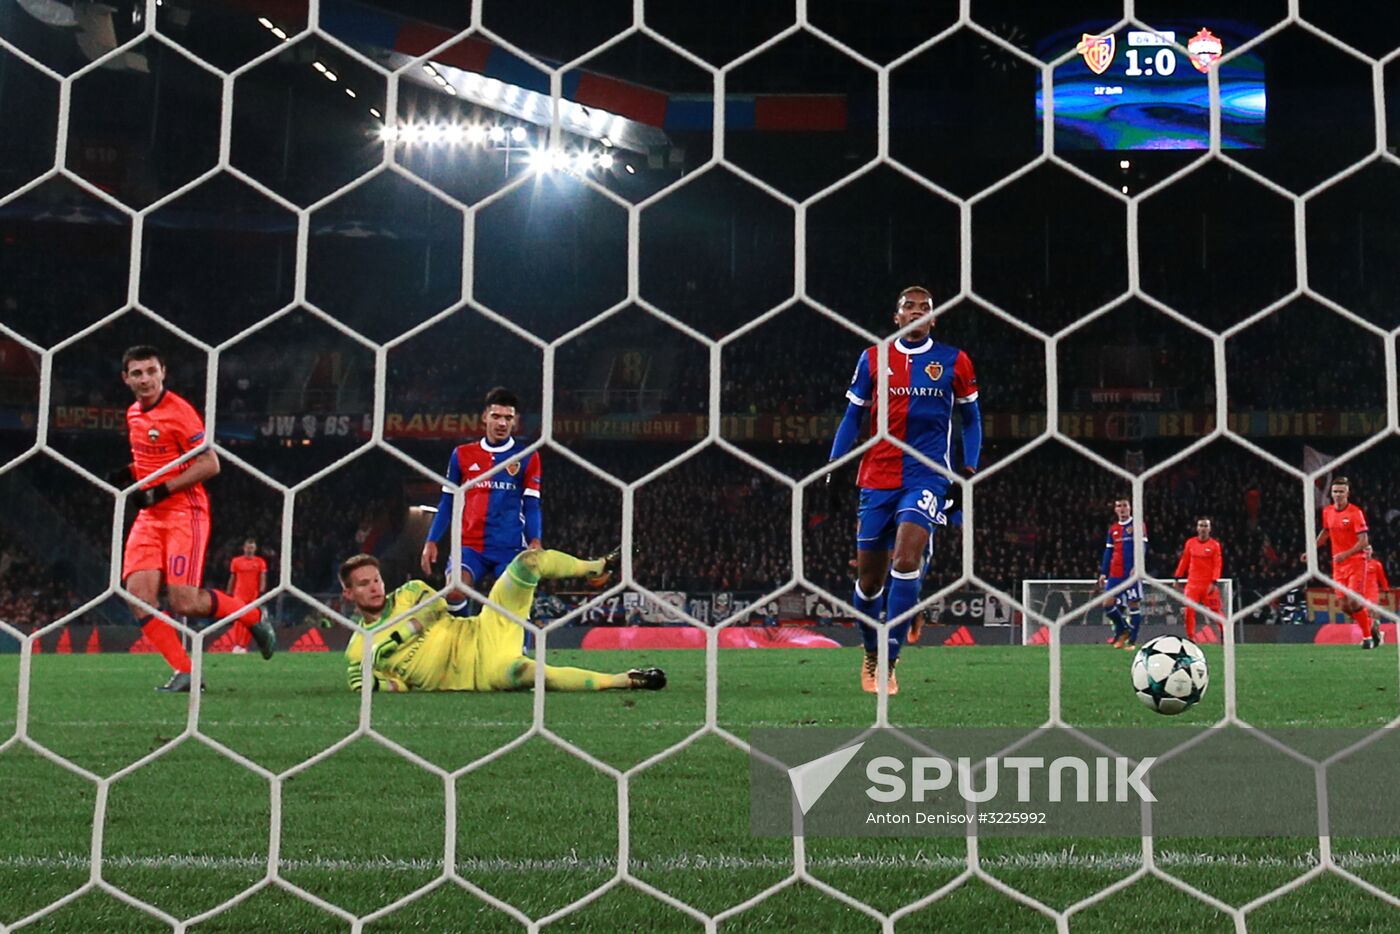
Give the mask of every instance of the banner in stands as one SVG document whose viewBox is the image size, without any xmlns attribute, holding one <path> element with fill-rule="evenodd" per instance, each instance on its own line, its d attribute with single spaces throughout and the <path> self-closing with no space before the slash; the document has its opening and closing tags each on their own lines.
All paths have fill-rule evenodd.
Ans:
<svg viewBox="0 0 1400 934">
<path fill-rule="evenodd" d="M 1133 442 L 1165 438 L 1197 438 L 1213 432 L 1216 421 L 1211 413 L 1090 411 L 1060 413 L 1059 431 L 1072 438 Z M 1229 428 L 1247 437 L 1366 438 L 1386 428 L 1385 411 L 1370 411 L 1280 412 L 1237 412 L 1229 416 Z M 293 413 L 226 416 L 217 423 L 217 435 L 223 440 L 310 440 L 327 437 L 370 437 L 373 417 L 368 413 Z M 599 440 L 689 442 L 707 437 L 710 422 L 706 416 L 661 414 L 649 416 L 556 417 L 552 435 L 562 440 Z M 840 419 L 835 414 L 799 416 L 763 415 L 724 416 L 719 433 L 728 440 L 739 442 L 829 443 Z M 385 436 L 390 439 L 455 440 L 480 434 L 479 413 L 390 411 L 385 416 Z M 53 429 L 59 432 L 124 431 L 125 408 L 100 406 L 54 406 Z M 1045 413 L 1022 414 L 995 412 L 984 414 L 984 437 L 991 439 L 1029 439 L 1045 431 Z M 33 421 L 33 410 L 8 408 L 0 411 L 0 430 L 30 429 Z M 522 418 L 522 435 L 535 438 L 541 430 L 538 414 Z"/>
<path fill-rule="evenodd" d="M 1307 588 L 1307 621 L 1318 624 L 1339 623 L 1345 622 L 1350 624 L 1349 618 L 1345 617 L 1342 608 L 1342 601 L 1333 590 L 1324 588 Z M 1397 589 L 1390 589 L 1380 594 L 1378 602 L 1382 607 L 1392 612 L 1397 612 L 1400 602 L 1397 598 Z"/>
<path fill-rule="evenodd" d="M 958 591 L 936 600 L 931 606 L 931 615 L 938 623 L 948 625 L 981 625 L 1008 626 L 1012 624 L 1014 617 L 1013 609 L 994 595 L 979 591 Z"/>
</svg>

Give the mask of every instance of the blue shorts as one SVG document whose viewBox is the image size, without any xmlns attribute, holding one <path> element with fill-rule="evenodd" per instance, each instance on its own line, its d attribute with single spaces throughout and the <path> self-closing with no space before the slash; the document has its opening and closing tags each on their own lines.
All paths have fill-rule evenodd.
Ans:
<svg viewBox="0 0 1400 934">
<path fill-rule="evenodd" d="M 505 549 L 489 549 L 481 551 L 464 546 L 460 550 L 460 558 L 464 574 L 470 573 L 472 585 L 478 589 L 487 574 L 493 579 L 499 578 L 511 561 L 523 548 L 513 550 Z M 453 560 L 449 557 L 444 572 L 450 576 L 453 566 Z"/>
<path fill-rule="evenodd" d="M 859 550 L 889 550 L 893 548 L 898 525 L 907 522 L 918 524 L 932 535 L 935 526 L 946 526 L 948 521 L 945 510 L 950 505 L 946 495 L 948 480 L 940 477 L 931 480 L 926 486 L 894 489 L 861 489 L 859 498 L 857 545 Z"/>
<path fill-rule="evenodd" d="M 1115 596 L 1115 605 L 1125 605 L 1132 602 L 1140 603 L 1142 599 L 1142 589 L 1140 579 Z M 1111 590 L 1127 581 L 1129 577 L 1107 577 L 1106 582 L 1106 590 Z"/>
</svg>

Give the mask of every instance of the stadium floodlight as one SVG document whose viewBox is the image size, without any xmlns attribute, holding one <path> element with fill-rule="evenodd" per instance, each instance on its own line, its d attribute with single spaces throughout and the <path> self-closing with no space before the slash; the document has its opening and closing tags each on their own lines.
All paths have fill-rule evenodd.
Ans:
<svg viewBox="0 0 1400 934">
<path fill-rule="evenodd" d="M 471 124 L 465 130 L 465 140 L 470 143 L 479 145 L 485 141 L 488 134 L 486 128 L 478 124 Z"/>
<path fill-rule="evenodd" d="M 568 169 L 570 161 L 567 153 L 562 150 L 555 150 L 550 155 L 550 159 L 551 167 L 556 170 L 563 171 Z"/>
<path fill-rule="evenodd" d="M 520 143 L 526 141 L 527 133 L 523 126 L 515 126 L 510 131 L 510 139 L 514 142 Z"/>
<path fill-rule="evenodd" d="M 382 118 L 382 114 L 377 108 L 371 107 L 369 111 L 373 117 L 377 119 Z"/>
<path fill-rule="evenodd" d="M 598 166 L 605 170 L 609 170 L 613 168 L 615 161 L 613 156 L 608 153 L 603 153 L 598 158 Z"/>
<path fill-rule="evenodd" d="M 488 136 L 491 142 L 496 143 L 503 142 L 506 138 L 506 131 L 503 127 L 496 125 L 489 130 Z"/>
<path fill-rule="evenodd" d="M 378 131 L 378 137 L 381 142 L 393 142 L 397 140 L 399 134 L 397 129 L 392 126 L 381 126 Z"/>
<path fill-rule="evenodd" d="M 580 151 L 574 158 L 574 166 L 576 171 L 581 172 L 586 172 L 593 168 L 594 164 L 594 157 L 588 151 Z"/>
<path fill-rule="evenodd" d="M 347 86 L 344 90 L 347 96 L 353 99 L 357 97 L 356 92 L 352 89 Z"/>
<path fill-rule="evenodd" d="M 600 139 L 600 144 L 606 148 L 611 148 L 613 145 L 611 138 L 605 135 Z"/>
<path fill-rule="evenodd" d="M 313 61 L 312 66 L 314 69 L 320 73 L 325 74 L 327 70 L 326 66 L 322 62 L 318 61 Z"/>
<path fill-rule="evenodd" d="M 330 69 L 326 69 L 323 73 L 325 78 L 329 81 L 334 82 L 338 81 L 338 77 L 335 72 L 331 71 Z"/>
<path fill-rule="evenodd" d="M 272 34 L 278 38 L 285 41 L 288 37 L 286 33 L 281 29 L 274 26 L 271 30 Z"/>
<path fill-rule="evenodd" d="M 629 163 L 625 165 L 625 169 L 628 174 L 635 174 L 636 171 L 634 166 Z"/>
<path fill-rule="evenodd" d="M 257 22 L 265 28 L 270 30 L 274 28 L 274 24 L 266 17 L 258 17 Z"/>
</svg>

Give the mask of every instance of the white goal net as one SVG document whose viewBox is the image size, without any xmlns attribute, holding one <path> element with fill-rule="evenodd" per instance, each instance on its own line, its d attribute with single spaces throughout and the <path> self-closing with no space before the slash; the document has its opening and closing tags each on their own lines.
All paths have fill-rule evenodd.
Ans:
<svg viewBox="0 0 1400 934">
<path fill-rule="evenodd" d="M 1027 579 L 1016 596 L 985 574 L 975 558 L 981 490 L 992 488 L 1041 445 L 1061 446 L 1130 492 L 1136 514 L 1145 514 L 1147 485 L 1212 441 L 1234 445 L 1304 490 L 1306 515 L 1300 520 L 1309 541 L 1317 535 L 1317 495 L 1310 482 L 1325 473 L 1319 468 L 1311 476 L 1235 429 L 1229 396 L 1238 386 L 1236 374 L 1227 374 L 1227 342 L 1252 325 L 1279 312 L 1290 300 L 1309 299 L 1348 322 L 1369 341 L 1384 342 L 1385 430 L 1392 435 L 1398 431 L 1396 335 L 1311 288 L 1308 276 L 1308 201 L 1370 164 L 1381 163 L 1392 173 L 1400 170 L 1400 162 L 1387 148 L 1385 74 L 1400 68 L 1398 49 L 1380 57 L 1363 53 L 1308 21 L 1298 0 L 1289 1 L 1286 12 L 1243 45 L 1229 50 L 1209 69 L 1210 107 L 1209 146 L 1197 160 L 1137 191 L 1107 182 L 1057 152 L 1056 132 L 1043 133 L 1043 149 L 1029 162 L 974 192 L 954 193 L 909 168 L 891 151 L 901 132 L 890 111 L 891 82 L 902 65 L 961 36 L 1041 76 L 1044 127 L 1055 127 L 1055 69 L 1081 54 L 1071 49 L 1043 61 L 978 18 L 977 4 L 962 0 L 946 25 L 912 39 L 907 50 L 890 59 L 873 60 L 824 28 L 814 0 L 796 0 L 791 23 L 729 60 L 716 64 L 699 56 L 651 24 L 652 4 L 639 0 L 630 3 L 630 20 L 619 33 L 570 61 L 543 61 L 509 37 L 492 31 L 481 0 L 472 0 L 470 23 L 431 48 L 386 68 L 322 25 L 330 4 L 309 0 L 304 27 L 262 17 L 260 26 L 281 43 L 314 40 L 383 83 L 385 94 L 371 110 L 384 124 L 370 167 L 300 201 L 290 199 L 240 167 L 231 157 L 235 111 L 243 97 L 241 78 L 283 52 L 277 46 L 244 63 L 213 63 L 189 50 L 179 49 L 217 89 L 219 103 L 216 159 L 192 168 L 179 186 L 139 205 L 127 204 L 71 169 L 78 156 L 69 148 L 69 124 L 77 82 L 128 56 L 144 41 L 175 47 L 177 43 L 156 29 L 162 8 L 179 12 L 188 6 L 165 0 L 145 0 L 127 11 L 140 21 L 139 35 L 118 46 L 101 46 L 101 25 L 88 22 L 83 41 L 98 43 L 99 54 L 80 70 L 61 72 L 0 35 L 0 48 L 57 88 L 48 126 L 56 128 L 52 160 L 37 177 L 0 194 L 0 209 L 53 179 L 66 180 L 131 228 L 129 276 L 120 308 L 67 337 L 44 343 L 30 338 L 6 321 L 0 321 L 0 334 L 23 346 L 42 362 L 37 426 L 33 447 L 0 466 L 0 473 L 16 468 L 33 456 L 50 455 L 72 471 L 74 483 L 88 483 L 115 497 L 119 491 L 51 446 L 51 385 L 56 356 L 109 322 L 127 313 L 155 320 L 208 361 L 208 374 L 202 394 L 207 414 L 209 444 L 228 462 L 244 468 L 280 499 L 285 497 L 281 527 L 281 582 L 266 601 L 284 593 L 321 607 L 327 616 L 349 622 L 292 583 L 295 528 L 291 516 L 306 488 L 367 452 L 399 459 L 431 485 L 440 479 L 386 441 L 386 382 L 391 352 L 457 312 L 470 310 L 539 355 L 542 408 L 538 445 L 558 461 L 568 459 L 619 493 L 624 584 L 661 602 L 655 593 L 636 583 L 631 552 L 637 535 L 634 498 L 649 484 L 707 450 L 719 450 L 790 495 L 790 578 L 784 588 L 759 598 L 764 603 L 797 586 L 821 593 L 832 602 L 849 600 L 849 593 L 831 594 L 810 579 L 804 553 L 804 530 L 809 519 L 804 494 L 825 479 L 824 453 L 794 479 L 722 437 L 724 369 L 736 342 L 802 301 L 822 320 L 872 344 L 889 336 L 852 323 L 849 313 L 824 304 L 814 284 L 819 277 L 841 274 L 808 263 L 809 220 L 824 203 L 875 169 L 892 171 L 950 208 L 960 235 L 954 296 L 936 310 L 941 314 L 961 302 L 971 303 L 1000 325 L 1007 325 L 1042 347 L 1046 388 L 1040 432 L 969 481 L 955 481 L 964 486 L 962 560 L 955 579 L 938 579 L 939 595 L 961 588 L 979 588 L 1016 607 L 1023 621 L 1023 642 L 1050 645 L 1049 725 L 1066 726 L 1060 710 L 1060 646 L 1077 640 L 1079 632 L 1097 640 L 1104 632 L 1091 581 Z M 1244 905 L 1229 905 L 1185 882 L 1155 861 L 1150 822 L 1141 837 L 1141 859 L 1133 858 L 1128 875 L 1067 908 L 1048 905 L 993 876 L 979 859 L 977 825 L 968 825 L 966 856 L 957 860 L 952 880 L 898 910 L 879 910 L 840 889 L 840 876 L 819 878 L 808 863 L 808 841 L 796 835 L 782 863 L 782 880 L 761 892 L 724 910 L 707 913 L 643 880 L 632 868 L 630 808 L 636 787 L 696 742 L 721 742 L 746 753 L 749 745 L 724 725 L 720 702 L 719 630 L 739 621 L 730 617 L 710 626 L 678 609 L 674 615 L 705 633 L 704 706 L 697 704 L 695 731 L 671 747 L 625 769 L 608 765 L 552 730 L 543 696 L 536 695 L 527 732 L 484 757 L 453 771 L 427 762 L 407 745 L 378 733 L 375 711 L 384 695 L 371 696 L 367 681 L 353 735 L 297 764 L 270 769 L 249 760 L 205 731 L 198 694 L 191 699 L 187 728 L 178 737 L 159 737 L 149 755 L 111 774 L 97 774 L 79 766 L 29 735 L 30 723 L 43 715 L 29 706 L 32 662 L 40 640 L 104 598 L 122 595 L 116 566 L 102 596 L 31 633 L 0 623 L 0 630 L 21 643 L 14 733 L 0 744 L 0 751 L 22 746 L 99 790 L 91 840 L 91 878 L 77 890 L 17 921 L 14 927 L 42 926 L 46 917 L 90 893 L 116 899 L 177 934 L 197 929 L 267 888 L 314 905 L 358 934 L 417 900 L 447 888 L 484 903 L 530 932 L 570 926 L 573 915 L 616 890 L 629 890 L 632 896 L 651 899 L 707 931 L 719 930 L 727 922 L 753 919 L 750 910 L 790 888 L 809 888 L 856 911 L 888 934 L 909 916 L 965 887 L 988 887 L 1013 904 L 1036 912 L 1059 932 L 1069 932 L 1076 915 L 1143 878 L 1175 889 L 1174 895 L 1197 900 L 1231 919 L 1237 931 L 1247 930 L 1247 914 L 1325 872 L 1399 910 L 1400 899 L 1335 863 L 1325 822 L 1317 839 L 1318 863 L 1310 870 Z M 402 144 L 407 118 L 399 112 L 399 93 L 410 82 L 447 87 L 440 58 L 464 39 L 486 40 L 548 77 L 549 91 L 532 104 L 542 122 L 543 148 L 534 156 L 566 169 L 571 164 L 567 138 L 573 121 L 583 121 L 582 106 L 570 101 L 567 80 L 588 58 L 632 36 L 639 36 L 694 68 L 708 85 L 704 118 L 713 129 L 713 147 L 707 159 L 689 168 L 684 177 L 646 197 L 628 200 L 579 171 L 580 183 L 625 219 L 625 276 L 617 306 L 596 311 L 570 332 L 547 340 L 484 304 L 474 289 L 483 272 L 476 266 L 477 226 L 483 214 L 537 180 L 521 175 L 485 198 L 455 197 L 404 164 L 410 159 Z M 320 210 L 376 179 L 386 179 L 450 206 L 461 217 L 456 240 L 459 255 L 435 256 L 414 273 L 427 280 L 441 264 L 463 270 L 461 292 L 452 308 L 425 316 L 377 339 L 366 337 L 337 315 L 312 307 L 310 315 L 371 354 L 375 364 L 363 446 L 297 482 L 282 482 L 266 475 L 215 440 L 220 394 L 229 390 L 218 378 L 221 357 L 227 357 L 238 342 L 271 327 L 294 307 L 308 307 L 308 253 Z M 269 854 L 256 883 L 224 904 L 195 917 L 178 918 L 121 890 L 104 877 L 103 846 L 108 792 L 120 779 L 168 754 L 183 743 L 204 749 L 269 784 L 274 802 L 268 832 Z M 283 878 L 278 853 L 282 842 L 281 805 L 284 786 L 356 738 L 420 768 L 451 791 L 443 816 L 444 851 L 431 881 L 381 909 L 356 916 Z M 615 873 L 604 883 L 548 916 L 531 917 L 465 879 L 456 861 L 457 819 L 456 781 L 502 757 L 532 736 L 593 767 L 618 807 Z M 704 391 L 698 441 L 651 471 L 626 481 L 582 460 L 555 437 L 556 369 L 567 343 L 602 326 L 628 306 L 644 309 L 648 317 L 674 331 L 675 344 L 695 344 L 705 354 L 709 388 Z M 1212 373 L 1211 427 L 1192 442 L 1134 473 L 1068 431 L 1061 420 L 1061 352 L 1071 337 L 1127 300 L 1139 301 L 1201 341 Z M 1143 275 L 1155 258 L 1144 255 L 1139 224 L 1146 202 L 1211 164 L 1223 165 L 1285 204 L 1297 231 L 1294 285 L 1283 298 L 1273 296 L 1247 317 L 1225 328 L 1212 329 L 1149 293 Z M 1222 144 L 1219 68 L 1251 52 L 1287 29 L 1298 29 L 1367 70 L 1374 93 L 1376 144 L 1354 164 L 1301 192 L 1290 190 L 1231 156 L 1231 148 Z M 287 214 L 295 246 L 282 260 L 295 284 L 288 306 L 256 320 L 227 339 L 204 340 L 143 304 L 143 237 L 152 236 L 156 224 L 147 222 L 154 214 L 221 173 L 237 180 Z M 702 331 L 643 294 L 641 266 L 644 214 L 711 173 L 728 173 L 775 203 L 791 217 L 792 262 L 780 281 L 793 283 L 775 304 L 755 309 L 744 324 L 718 336 Z M 998 211 L 992 199 L 1005 196 L 1018 181 L 1045 167 L 1107 200 L 1126 217 L 1126 291 L 1108 301 L 1070 301 L 1076 310 L 1068 325 L 1034 323 L 974 291 L 974 265 L 981 260 L 973 220 Z M 759 56 L 798 34 L 839 53 L 868 71 L 875 91 L 871 113 L 873 149 L 869 159 L 852 159 L 835 182 L 796 198 L 736 161 L 732 122 L 739 111 L 728 86 L 739 72 Z M 1315 554 L 1304 567 L 1290 554 L 1288 585 L 1262 594 L 1252 604 L 1240 605 L 1232 579 L 1220 582 L 1224 609 L 1236 619 L 1310 579 L 1328 579 Z M 1179 624 L 1179 603 L 1149 585 L 1144 604 L 1145 636 Z M 21 1 L 18 6 L 32 8 L 73 30 L 103 4 Z M 1235 627 L 1223 629 L 1224 665 L 1215 675 L 1224 685 L 1226 722 L 1239 724 L 1235 706 Z M 1126 29 L 1152 31 L 1133 0 L 1123 0 L 1102 23 L 1103 34 Z M 869 721 L 872 726 L 889 727 L 894 704 L 883 690 L 871 701 Z M 744 789 L 703 788 L 705 794 L 714 794 L 716 808 L 737 806 Z M 1186 60 L 1185 35 L 1161 45 Z M 273 121 L 290 133 L 298 118 L 289 109 Z M 496 88 L 494 99 L 502 106 L 527 107 Z M 317 59 L 313 64 L 327 85 L 339 80 Z M 539 658 L 546 659 L 552 630 L 540 635 Z M 778 356 L 771 366 L 801 368 L 803 362 Z M 958 665 L 954 649 L 938 655 L 938 664 Z M 890 437 L 889 413 L 882 410 L 878 433 Z M 112 541 L 119 544 L 122 507 L 118 502 Z M 460 491 L 451 534 L 455 540 L 460 527 Z M 346 238 L 368 238 L 371 234 L 358 228 L 342 232 Z M 1379 434 L 1356 449 L 1362 451 L 1383 441 Z M 254 19 L 262 7 L 252 1 L 245 12 Z M 1147 68 L 1154 59 L 1133 58 L 1134 66 Z M 747 248 L 759 253 L 768 246 L 756 240 Z M 366 887 L 375 885 L 375 871 L 366 872 Z M 195 652 L 195 676 L 201 673 L 200 651 Z M 990 397 L 983 401 L 990 411 L 998 403 Z M 882 375 L 879 388 L 882 395 L 889 385 Z M 800 90 L 801 73 L 790 76 Z M 868 296 L 877 305 L 887 296 Z M 925 591 L 926 604 L 937 597 Z"/>
</svg>

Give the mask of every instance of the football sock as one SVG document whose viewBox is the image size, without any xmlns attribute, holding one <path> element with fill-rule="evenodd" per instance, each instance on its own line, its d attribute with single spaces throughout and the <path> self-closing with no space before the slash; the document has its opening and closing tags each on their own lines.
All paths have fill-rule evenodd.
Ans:
<svg viewBox="0 0 1400 934">
<path fill-rule="evenodd" d="M 1375 634 L 1375 624 L 1366 608 L 1362 607 L 1357 609 L 1352 615 L 1355 622 L 1359 625 L 1364 638 L 1374 638 Z"/>
<path fill-rule="evenodd" d="M 888 620 L 893 620 L 910 610 L 917 601 L 921 580 L 920 570 L 902 572 L 891 569 L 886 610 Z M 900 650 L 907 638 L 908 631 L 912 622 L 912 616 L 891 627 L 889 631 L 889 658 L 891 662 L 898 659 Z"/>
<path fill-rule="evenodd" d="M 153 615 L 148 615 L 140 620 L 143 635 L 153 644 L 170 666 L 177 672 L 190 673 L 192 669 L 191 661 L 181 642 L 179 634 L 175 628 Z"/>
<path fill-rule="evenodd" d="M 579 577 L 600 573 L 605 567 L 604 559 L 584 560 L 560 551 L 543 549 L 522 552 L 513 559 L 506 572 L 521 585 L 533 587 L 542 579 L 553 579 Z"/>
<path fill-rule="evenodd" d="M 858 581 L 855 586 L 852 604 L 855 609 L 873 619 L 879 619 L 879 603 L 885 592 L 882 588 L 872 596 L 868 597 L 864 594 Z M 858 626 L 860 630 L 865 651 L 871 653 L 878 651 L 878 629 L 858 619 Z"/>
<path fill-rule="evenodd" d="M 234 614 L 246 607 L 247 603 L 219 590 L 210 588 L 205 591 L 209 596 L 211 601 L 208 613 L 210 619 L 215 620 L 221 619 Z M 261 621 L 262 614 L 260 608 L 252 608 L 240 617 L 246 626 L 252 626 Z"/>
<path fill-rule="evenodd" d="M 626 673 L 611 674 L 570 667 L 544 665 L 546 690 L 553 691 L 578 692 L 630 688 L 630 679 Z M 537 662 L 529 659 L 521 659 L 511 667 L 510 676 L 515 687 L 524 688 L 533 687 Z"/>
<path fill-rule="evenodd" d="M 1188 640 L 1195 641 L 1196 625 L 1196 614 L 1194 608 L 1186 607 L 1184 613 L 1186 636 Z"/>
<path fill-rule="evenodd" d="M 249 624 L 245 621 L 249 618 L 245 616 L 235 621 L 231 626 L 230 637 L 232 645 L 239 647 L 246 648 L 251 644 L 251 632 L 249 628 Z"/>
<path fill-rule="evenodd" d="M 1121 635 L 1125 629 L 1125 625 L 1121 609 L 1116 604 L 1107 611 L 1107 615 L 1113 624 L 1115 636 Z"/>
<path fill-rule="evenodd" d="M 603 559 L 583 560 L 563 552 L 545 549 L 523 551 L 517 555 L 506 568 L 506 572 L 497 578 L 488 595 L 490 601 L 510 615 L 524 621 L 529 619 L 537 583 L 541 580 L 578 577 L 601 572 L 606 567 Z M 497 613 L 493 606 L 484 605 L 481 614 Z"/>
<path fill-rule="evenodd" d="M 1137 644 L 1142 621 L 1142 613 L 1139 611 L 1131 611 L 1129 616 L 1130 622 L 1130 627 L 1129 642 L 1133 644 Z"/>
</svg>

